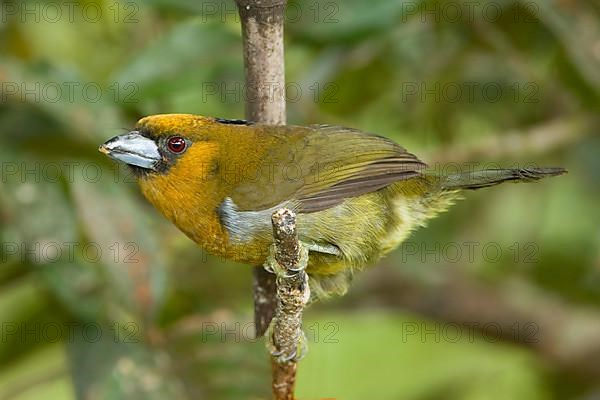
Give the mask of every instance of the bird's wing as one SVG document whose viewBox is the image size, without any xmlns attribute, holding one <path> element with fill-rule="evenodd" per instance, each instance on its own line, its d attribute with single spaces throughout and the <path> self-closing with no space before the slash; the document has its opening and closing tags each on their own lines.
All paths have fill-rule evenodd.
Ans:
<svg viewBox="0 0 600 400">
<path fill-rule="evenodd" d="M 379 136 L 352 129 L 334 126 L 319 125 L 304 128 L 290 127 L 288 134 L 277 134 L 277 139 L 273 143 L 262 160 L 262 164 L 255 179 L 242 183 L 234 188 L 231 198 L 241 211 L 255 211 L 267 209 L 291 200 L 299 212 L 316 212 L 335 206 L 345 199 L 376 191 L 397 181 L 411 178 L 417 175 L 426 165 L 402 147 L 390 140 Z M 270 134 L 267 126 L 264 134 Z"/>
</svg>

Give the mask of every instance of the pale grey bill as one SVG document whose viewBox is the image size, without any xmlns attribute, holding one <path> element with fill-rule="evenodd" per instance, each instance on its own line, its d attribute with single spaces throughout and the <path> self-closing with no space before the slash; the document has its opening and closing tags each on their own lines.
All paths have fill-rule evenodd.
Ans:
<svg viewBox="0 0 600 400">
<path fill-rule="evenodd" d="M 133 131 L 126 134 L 114 137 L 109 140 L 100 146 L 99 150 L 114 159 L 125 163 L 147 169 L 155 169 L 157 163 L 161 161 L 162 157 L 155 142 L 151 139 L 145 137 L 141 135 L 137 131 Z"/>
</svg>

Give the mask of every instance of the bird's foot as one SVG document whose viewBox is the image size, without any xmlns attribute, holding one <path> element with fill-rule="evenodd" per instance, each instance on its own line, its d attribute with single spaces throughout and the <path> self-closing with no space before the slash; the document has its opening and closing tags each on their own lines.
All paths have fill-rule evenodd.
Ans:
<svg viewBox="0 0 600 400">
<path fill-rule="evenodd" d="M 309 252 L 312 247 L 299 240 L 300 252 L 300 257 L 295 268 L 291 268 L 285 269 L 278 263 L 275 256 L 276 248 L 274 244 L 269 248 L 269 252 L 263 266 L 265 270 L 276 275 L 278 278 L 287 279 L 302 271 L 305 271 L 308 263 Z"/>
<path fill-rule="evenodd" d="M 284 267 L 277 260 L 275 256 L 276 252 L 275 246 L 271 247 L 269 254 L 264 265 L 266 270 L 273 272 L 276 276 L 276 282 L 277 304 L 274 317 L 268 330 L 266 347 L 274 359 L 279 363 L 294 362 L 300 360 L 307 352 L 308 347 L 306 338 L 302 330 L 302 312 L 310 298 L 310 291 L 308 276 L 305 272 L 308 261 L 308 250 L 303 244 L 299 242 L 297 258 Z"/>
<path fill-rule="evenodd" d="M 291 347 L 291 351 L 283 351 L 281 347 L 279 347 L 275 344 L 274 333 L 271 325 L 268 332 L 266 346 L 271 356 L 276 359 L 278 363 L 283 363 L 291 361 L 297 362 L 304 358 L 308 352 L 308 341 L 305 334 L 301 328 L 292 336 L 296 336 L 292 343 L 295 342 L 295 346 L 286 346 Z"/>
</svg>

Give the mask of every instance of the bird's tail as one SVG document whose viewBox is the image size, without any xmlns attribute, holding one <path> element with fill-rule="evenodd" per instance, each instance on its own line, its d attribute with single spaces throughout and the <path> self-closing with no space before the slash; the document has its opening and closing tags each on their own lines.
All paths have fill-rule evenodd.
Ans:
<svg viewBox="0 0 600 400">
<path fill-rule="evenodd" d="M 524 182 L 536 181 L 546 177 L 556 176 L 564 174 L 567 172 L 564 168 L 527 168 L 521 169 L 518 168 L 514 169 L 488 169 L 454 174 L 440 178 L 441 190 L 448 191 L 468 189 L 472 190 L 497 185 L 505 181 Z"/>
</svg>

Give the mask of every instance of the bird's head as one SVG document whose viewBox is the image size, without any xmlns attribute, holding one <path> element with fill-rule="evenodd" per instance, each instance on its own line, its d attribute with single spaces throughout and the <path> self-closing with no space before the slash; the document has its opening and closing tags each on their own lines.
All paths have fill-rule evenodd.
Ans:
<svg viewBox="0 0 600 400">
<path fill-rule="evenodd" d="M 203 164 L 205 168 L 210 165 L 218 150 L 219 138 L 222 134 L 223 126 L 218 119 L 186 114 L 164 114 L 146 117 L 138 121 L 133 130 L 125 134 L 113 137 L 99 147 L 99 151 L 118 161 L 122 162 L 130 166 L 139 177 L 147 177 L 155 175 L 164 175 L 170 172 L 179 165 L 185 164 L 187 168 L 193 168 Z"/>
<path fill-rule="evenodd" d="M 248 123 L 238 120 L 228 120 L 185 114 L 163 114 L 142 118 L 130 132 L 112 138 L 99 147 L 99 151 L 114 159 L 130 166 L 137 177 L 143 194 L 154 206 L 196 241 L 202 240 L 197 234 L 198 225 L 211 234 L 218 235 L 220 229 L 213 214 L 226 195 L 228 186 L 223 184 L 220 172 L 235 157 L 248 158 L 244 151 L 227 151 L 240 146 L 232 146 L 230 141 L 243 135 L 241 131 L 251 130 Z"/>
<path fill-rule="evenodd" d="M 142 118 L 130 132 L 111 138 L 99 147 L 99 151 L 114 159 L 130 166 L 137 177 L 143 194 L 154 206 L 189 235 L 193 237 L 193 225 L 199 225 L 197 218 L 190 215 L 212 215 L 229 192 L 236 181 L 238 166 L 257 161 L 263 155 L 258 150 L 261 146 L 257 145 L 252 133 L 255 127 L 250 123 L 240 120 L 229 120 L 185 114 L 162 114 Z M 215 226 L 202 225 L 209 231 Z M 226 179 L 231 174 L 233 179 Z"/>
</svg>

